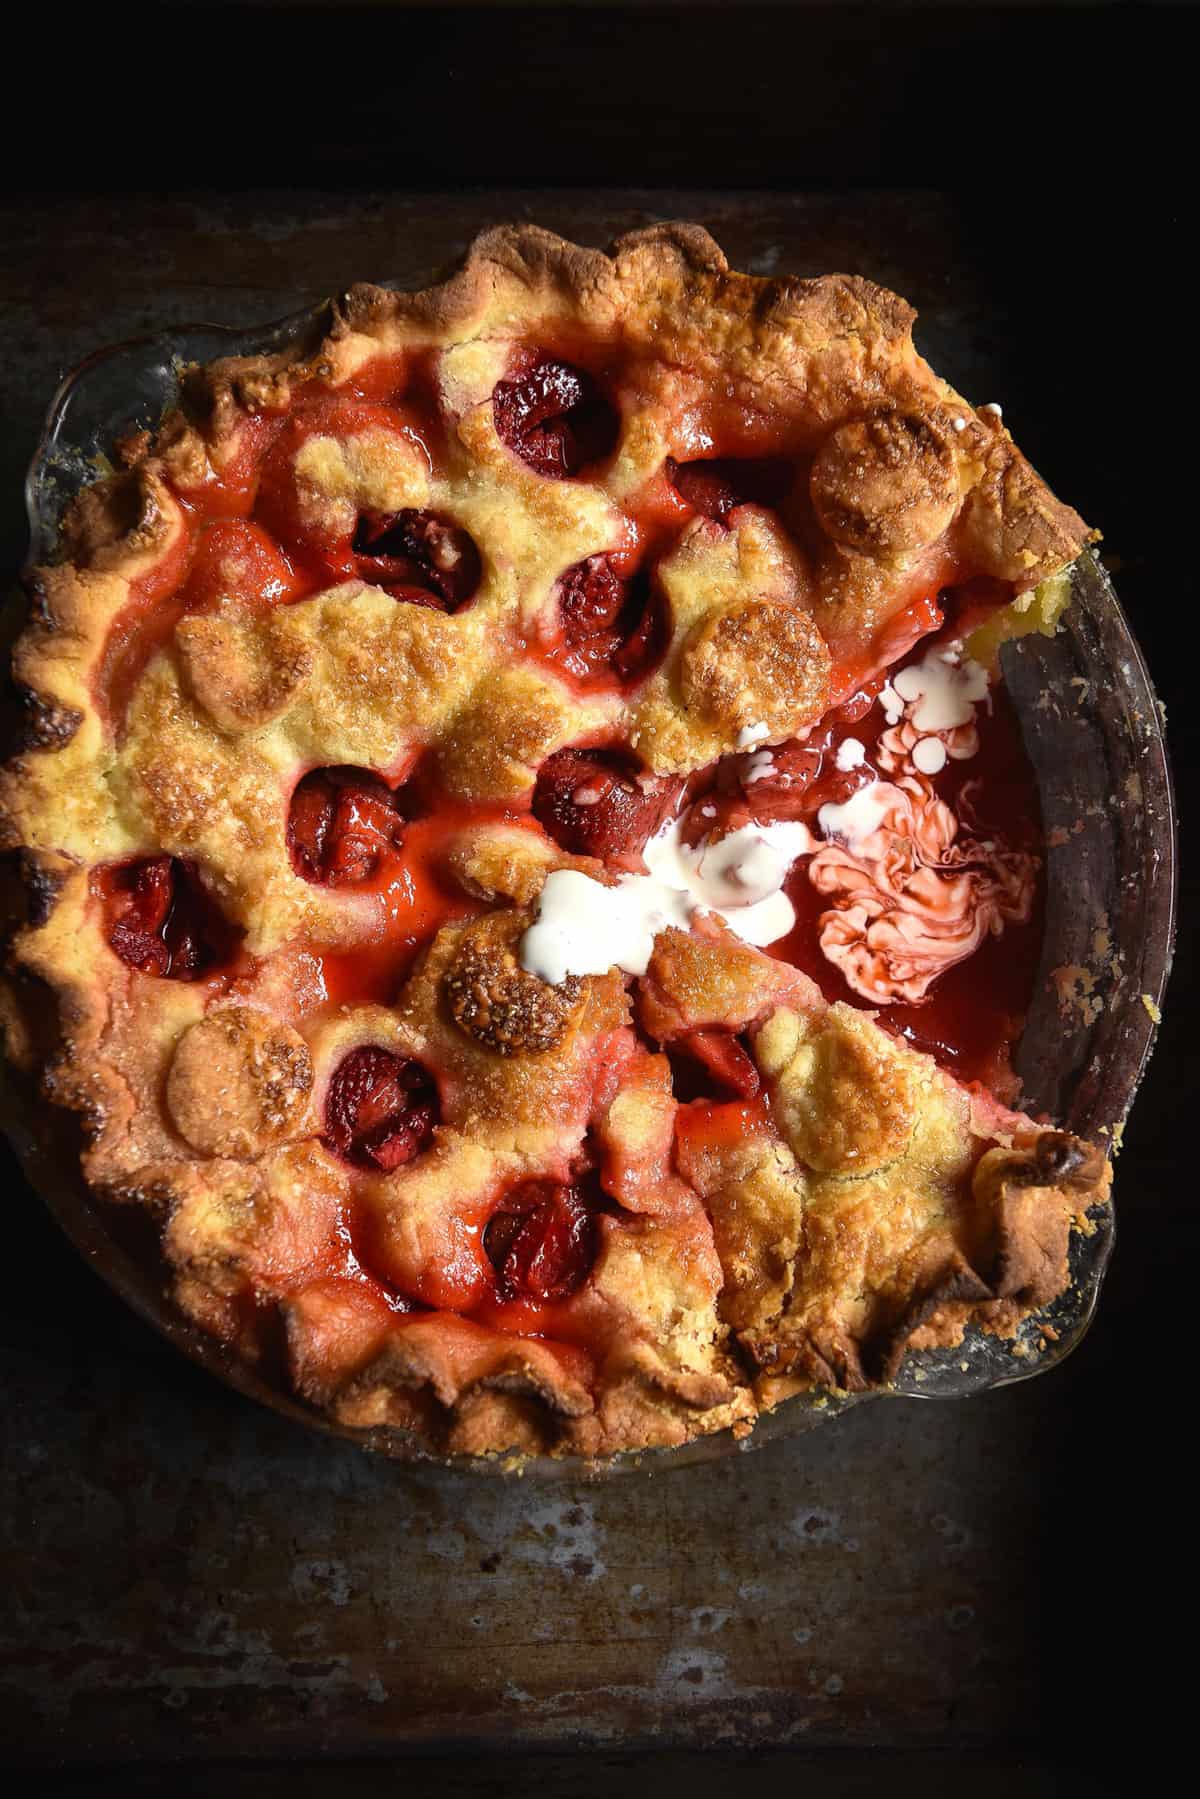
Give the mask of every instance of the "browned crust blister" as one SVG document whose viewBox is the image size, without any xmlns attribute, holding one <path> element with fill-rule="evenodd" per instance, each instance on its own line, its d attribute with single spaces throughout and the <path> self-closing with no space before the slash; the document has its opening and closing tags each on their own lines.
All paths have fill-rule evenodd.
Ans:
<svg viewBox="0 0 1200 1799">
<path fill-rule="evenodd" d="M 1069 1233 L 1108 1192 L 1103 1157 L 996 1107 L 983 1119 L 927 1058 L 901 1053 L 869 1017 L 826 1008 L 802 977 L 739 945 L 662 940 L 636 1015 L 662 1041 L 717 1022 L 748 1033 L 769 1096 L 770 1131 L 671 1165 L 676 1109 L 666 1060 L 639 1050 L 619 976 L 546 987 L 518 967 L 512 947 L 550 867 L 598 868 L 518 829 L 462 830 L 444 852 L 448 879 L 499 910 L 442 930 L 393 1003 L 306 1020 L 303 940 L 354 943 L 345 913 L 294 876 L 283 844 L 283 770 L 329 763 L 387 764 L 427 750 L 454 797 L 523 804 L 544 758 L 567 743 L 623 734 L 657 773 L 688 772 L 729 751 L 752 722 L 780 741 L 818 718 L 830 699 L 832 652 L 873 631 L 920 557 L 951 531 L 977 570 L 1026 589 L 1073 560 L 1090 534 L 1047 490 L 992 414 L 975 412 L 917 356 L 908 304 L 858 276 L 762 280 L 734 273 L 706 231 L 675 223 L 627 234 L 606 255 L 525 225 L 486 231 L 448 281 L 415 295 L 359 284 L 335 301 L 320 345 L 188 371 L 179 412 L 122 450 L 127 467 L 81 492 L 64 523 L 61 561 L 30 574 L 30 616 L 11 658 L 27 713 L 22 747 L 0 774 L 0 845 L 18 854 L 28 913 L 15 930 L 5 1007 L 12 1056 L 39 1075 L 46 1100 L 84 1120 L 83 1178 L 102 1195 L 155 1207 L 184 1310 L 252 1359 L 261 1349 L 261 1296 L 277 1300 L 298 1392 L 348 1425 L 413 1430 L 449 1451 L 608 1454 L 751 1424 L 756 1411 L 801 1386 L 859 1387 L 893 1378 L 907 1347 L 956 1343 L 969 1321 L 1008 1336 L 1065 1287 Z M 334 391 L 375 355 L 408 350 L 437 352 L 460 503 L 484 556 L 475 604 L 454 618 L 399 605 L 352 582 L 255 621 L 230 604 L 185 620 L 136 685 L 120 743 L 95 702 L 107 647 L 136 581 L 169 568 L 187 527 L 175 493 L 231 466 L 249 420 L 285 410 L 306 380 Z M 432 1061 L 448 1094 L 431 1151 L 410 1169 L 357 1181 L 384 1268 L 402 1289 L 455 1250 L 455 1235 L 514 1178 L 567 1178 L 573 1151 L 593 1132 L 627 1213 L 605 1220 L 594 1276 L 572 1304 L 595 1365 L 590 1382 L 571 1353 L 449 1316 L 401 1318 L 336 1273 L 299 1281 L 337 1234 L 352 1178 L 320 1140 L 323 1099 L 338 1057 L 367 1042 Z M 658 571 L 673 627 L 663 666 L 628 698 L 578 695 L 518 656 L 564 567 L 618 543 L 622 505 L 671 453 L 671 416 L 714 385 L 789 423 L 789 450 L 810 473 L 812 532 L 793 543 L 767 511 L 747 506 L 725 527 L 695 519 Z M 512 343 L 613 343 L 654 372 L 603 481 L 555 484 L 528 471 L 498 442 L 487 401 Z M 263 969 L 248 993 L 208 1004 L 200 987 L 130 975 L 104 944 L 88 879 L 94 865 L 162 852 L 195 859 Z M 358 440 L 307 458 L 305 503 L 314 508 L 431 504 L 424 466 Z"/>
</svg>

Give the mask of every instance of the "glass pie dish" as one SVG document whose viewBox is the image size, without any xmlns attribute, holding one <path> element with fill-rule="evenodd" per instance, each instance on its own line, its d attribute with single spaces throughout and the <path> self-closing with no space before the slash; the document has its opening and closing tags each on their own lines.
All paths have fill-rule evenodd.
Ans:
<svg viewBox="0 0 1200 1799">
<path fill-rule="evenodd" d="M 1103 568 L 1089 551 L 1072 568 L 1073 602 L 1054 636 L 1028 635 L 1004 646 L 1001 664 L 1036 774 L 1046 834 L 1046 923 L 1035 997 L 1015 1059 L 1028 1110 L 1087 1140 L 1115 1145 L 1146 1062 L 1169 965 L 1173 931 L 1175 842 L 1171 791 L 1158 707 L 1142 658 Z M 26 485 L 33 564 L 53 559 L 63 510 L 80 487 L 105 470 L 107 448 L 131 431 L 152 427 L 175 400 L 183 369 L 227 354 L 250 355 L 319 342 L 328 324 L 323 306 L 251 333 L 200 325 L 100 351 L 66 378 L 54 400 Z M 384 1454 L 479 1468 L 503 1468 L 500 1460 L 437 1456 L 394 1428 L 350 1429 L 311 1411 L 198 1330 L 176 1308 L 155 1262 L 126 1247 L 117 1222 L 15 1107 L 8 1126 L 36 1189 L 44 1194 L 70 1237 L 121 1295 L 180 1348 L 242 1391 L 290 1416 Z M 914 1398 L 953 1398 L 1029 1377 L 1056 1363 L 1080 1340 L 1093 1314 L 1112 1245 L 1112 1212 L 1104 1213 L 1092 1234 L 1072 1237 L 1070 1287 L 1010 1344 L 972 1329 L 956 1349 L 912 1351 L 885 1395 Z M 842 1397 L 798 1395 L 780 1404 L 740 1443 L 727 1431 L 671 1449 L 626 1452 L 601 1465 L 604 1473 L 699 1461 L 808 1428 L 874 1393 Z M 524 1472 L 576 1477 L 595 1471 L 580 1457 L 525 1459 Z"/>
</svg>

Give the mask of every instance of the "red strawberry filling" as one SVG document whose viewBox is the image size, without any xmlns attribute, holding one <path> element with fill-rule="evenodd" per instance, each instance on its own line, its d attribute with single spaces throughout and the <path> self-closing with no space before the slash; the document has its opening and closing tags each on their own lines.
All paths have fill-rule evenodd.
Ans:
<svg viewBox="0 0 1200 1799">
<path fill-rule="evenodd" d="M 405 509 L 395 513 L 366 512 L 359 517 L 351 543 L 363 578 L 384 589 L 397 599 L 448 612 L 456 612 L 472 597 L 479 583 L 482 565 L 478 550 L 468 532 L 438 514 L 423 510 Z"/>
<path fill-rule="evenodd" d="M 293 867 L 306 881 L 332 886 L 359 886 L 374 878 L 384 857 L 399 848 L 404 827 L 392 793 L 381 779 L 356 768 L 317 769 L 304 777 L 293 792 L 288 825 L 288 841 Z"/>
<path fill-rule="evenodd" d="M 826 799 L 842 799 L 857 783 L 855 779 L 837 775 L 838 791 L 825 791 L 829 784 L 822 777 L 828 770 L 824 737 L 818 744 L 793 742 L 772 748 L 767 770 L 753 769 L 751 758 L 727 759 L 719 765 L 713 785 L 704 791 L 700 801 L 689 809 L 683 821 L 683 839 L 693 845 L 706 837 L 721 838 L 751 824 L 808 819 Z M 745 776 L 752 771 L 755 777 L 748 781 Z"/>
<path fill-rule="evenodd" d="M 577 1188 L 548 1181 L 530 1181 L 507 1193 L 485 1229 L 483 1246 L 496 1272 L 498 1297 L 503 1301 L 521 1299 L 539 1302 L 564 1300 L 579 1288 L 591 1269 L 598 1247 L 594 1213 Z"/>
<path fill-rule="evenodd" d="M 164 856 L 104 871 L 103 885 L 108 923 L 108 940 L 115 953 L 130 967 L 145 974 L 182 980 L 195 980 L 229 956 L 236 935 L 202 884 L 193 865 L 179 859 Z"/>
<path fill-rule="evenodd" d="M 228 596 L 268 607 L 300 598 L 308 584 L 278 544 L 262 526 L 246 518 L 213 521 L 199 536 L 195 555 L 183 594 L 185 611 L 208 611 Z"/>
<path fill-rule="evenodd" d="M 631 757 L 616 751 L 565 749 L 548 758 L 539 771 L 532 807 L 535 817 L 560 846 L 573 853 L 638 864 L 644 845 L 675 812 L 685 784 L 679 777 L 657 777 L 639 770 Z"/>
<path fill-rule="evenodd" d="M 670 1045 L 672 1053 L 685 1055 L 702 1069 L 716 1084 L 718 1091 L 741 1098 L 749 1099 L 757 1097 L 760 1087 L 760 1077 L 754 1062 L 737 1037 L 728 1031 L 717 1028 L 693 1030 Z"/>
<path fill-rule="evenodd" d="M 596 555 L 571 567 L 563 577 L 558 591 L 563 647 L 556 657 L 580 682 L 599 682 L 614 677 L 625 686 L 645 677 L 664 653 L 668 634 L 665 607 L 652 589 L 648 574 L 641 571 L 629 576 L 620 575 L 607 555 Z"/>
<path fill-rule="evenodd" d="M 697 460 L 681 463 L 669 456 L 664 466 L 667 479 L 682 499 L 697 512 L 722 522 L 735 507 L 748 502 L 769 506 L 779 505 L 791 484 L 791 471 L 786 462 L 771 458 L 718 458 Z"/>
<path fill-rule="evenodd" d="M 438 1095 L 430 1074 L 415 1060 L 403 1059 L 379 1047 L 364 1047 L 351 1052 L 338 1067 L 330 1083 L 325 1106 L 325 1144 L 356 1167 L 390 1172 L 412 1160 L 425 1148 L 439 1117 Z"/>
<path fill-rule="evenodd" d="M 619 430 L 619 417 L 588 374 L 566 363 L 543 356 L 515 378 L 499 382 L 493 392 L 493 415 L 496 431 L 502 442 L 538 474 L 555 478 L 569 477 L 609 454 L 615 446 Z"/>
</svg>

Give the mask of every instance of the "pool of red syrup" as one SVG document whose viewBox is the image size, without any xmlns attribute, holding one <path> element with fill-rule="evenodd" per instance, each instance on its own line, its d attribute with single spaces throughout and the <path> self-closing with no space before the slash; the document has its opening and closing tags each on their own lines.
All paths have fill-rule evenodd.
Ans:
<svg viewBox="0 0 1200 1799">
<path fill-rule="evenodd" d="M 1009 1074 L 1011 1050 L 1019 1038 L 1032 995 L 1042 939 L 1044 885 L 1041 877 L 1042 827 L 1037 785 L 1012 702 L 1001 683 L 975 709 L 980 749 L 967 761 L 950 760 L 930 785 L 960 820 L 960 833 L 1032 853 L 1039 858 L 1039 876 L 1030 921 L 1006 924 L 1001 936 L 988 936 L 973 954 L 937 977 L 922 1003 L 895 1003 L 878 1008 L 878 1022 L 935 1058 L 961 1080 L 991 1085 Z M 785 886 L 797 914 L 793 929 L 770 950 L 810 975 L 827 998 L 870 1007 L 823 955 L 819 945 L 819 921 L 829 903 L 809 882 L 807 857 L 795 866 Z M 838 745 L 847 737 L 856 737 L 866 749 L 866 764 L 856 772 L 859 785 L 870 779 L 875 743 L 888 724 L 877 702 L 855 722 L 837 722 L 822 735 L 823 769 L 832 766 Z"/>
<path fill-rule="evenodd" d="M 296 602 L 358 572 L 350 540 L 322 539 L 301 515 L 285 474 L 289 454 L 313 433 L 377 426 L 401 432 L 438 473 L 449 453 L 429 356 L 380 356 L 334 393 L 317 374 L 301 387 L 287 413 L 261 413 L 244 425 L 236 460 L 219 476 L 174 490 L 182 521 L 169 555 L 133 587 L 96 673 L 96 698 L 109 727 L 119 734 L 133 691 L 152 656 L 167 644 L 182 617 L 211 611 L 223 595 L 259 610 Z M 365 937 L 351 950 L 308 946 L 317 973 L 311 989 L 314 1009 L 390 1003 L 422 950 L 444 922 L 485 909 L 446 878 L 440 862 L 450 833 L 492 819 L 539 829 L 527 812 L 454 806 L 430 792 L 427 815 L 408 819 L 400 845 L 382 858 L 373 880 L 345 898 L 362 910 Z M 989 1081 L 1004 1064 L 1029 1002 L 1040 943 L 1041 889 L 1033 919 L 985 942 L 969 960 L 939 977 L 924 1005 L 882 1007 L 879 1020 L 965 1079 Z M 457 1253 L 420 1296 L 398 1294 L 371 1271 L 373 1220 L 352 1204 L 338 1240 L 304 1278 L 346 1280 L 399 1314 L 448 1306 L 505 1332 L 569 1340 L 548 1343 L 571 1373 L 586 1378 L 586 1356 L 592 1326 L 566 1302 L 537 1302 L 481 1293 L 483 1216 L 463 1221 Z M 965 785 L 974 781 L 975 830 L 1021 848 L 1040 848 L 1037 791 L 1012 708 L 1002 689 L 995 689 L 990 710 L 978 708 L 979 754 L 966 764 L 950 763 L 933 785 L 956 811 Z M 692 406 L 674 449 L 677 458 L 791 456 L 801 477 L 811 451 L 789 424 L 717 394 Z M 897 662 L 941 624 L 938 591 L 958 575 L 953 560 L 938 550 L 914 572 L 911 590 L 878 643 L 834 656 L 833 690 L 839 701 L 855 693 L 872 667 Z M 696 512 L 660 472 L 630 504 L 624 540 L 608 552 L 618 573 L 628 576 L 666 551 Z M 864 1005 L 818 949 L 818 919 L 826 904 L 809 884 L 803 860 L 788 878 L 796 925 L 772 950 L 813 976 L 827 996 Z M 680 1109 L 680 1141 L 694 1150 L 770 1127 L 764 1103 L 699 1100 Z M 561 342 L 540 347 L 581 365 L 624 413 L 640 404 L 638 369 L 611 346 Z M 809 739 L 823 753 L 822 782 L 831 777 L 837 744 L 851 734 L 871 749 L 886 721 L 873 699 L 877 681 Z M 212 993 L 252 993 L 259 968 L 243 951 L 231 965 L 204 978 Z M 554 639 L 525 649 L 573 686 Z M 791 499 L 779 508 L 789 527 L 802 531 Z M 1009 596 L 977 593 L 977 609 Z M 231 591 L 231 556 L 242 572 Z"/>
</svg>

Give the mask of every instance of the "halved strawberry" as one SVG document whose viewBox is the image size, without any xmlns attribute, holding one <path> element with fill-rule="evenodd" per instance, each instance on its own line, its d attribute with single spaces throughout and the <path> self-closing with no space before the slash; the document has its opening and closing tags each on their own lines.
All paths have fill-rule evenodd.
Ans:
<svg viewBox="0 0 1200 1799">
<path fill-rule="evenodd" d="M 595 1216 L 577 1188 L 548 1181 L 530 1181 L 507 1193 L 484 1232 L 484 1248 L 496 1271 L 500 1300 L 562 1301 L 579 1288 L 594 1262 L 597 1246 Z"/>
<path fill-rule="evenodd" d="M 636 866 L 646 843 L 675 811 L 685 783 L 679 777 L 658 777 L 639 770 L 630 755 L 618 751 L 566 749 L 555 753 L 540 768 L 532 805 L 534 815 L 558 844 L 569 851 Z"/>
<path fill-rule="evenodd" d="M 263 526 L 246 519 L 216 520 L 198 535 L 195 553 L 184 593 L 185 609 L 190 612 L 211 610 L 221 599 L 232 598 L 251 605 L 270 606 L 285 603 L 301 596 L 310 585 Z"/>
<path fill-rule="evenodd" d="M 390 1171 L 409 1162 L 425 1148 L 439 1117 L 438 1095 L 431 1077 L 418 1061 L 400 1058 L 380 1047 L 368 1046 L 353 1051 L 341 1062 L 330 1083 L 325 1108 L 325 1142 L 346 1160 L 359 1167 Z"/>
<path fill-rule="evenodd" d="M 470 533 L 443 516 L 427 510 L 404 509 L 394 513 L 367 512 L 360 515 L 351 542 L 361 576 L 400 600 L 452 613 L 467 603 L 477 588 L 483 570 L 480 555 Z"/>
<path fill-rule="evenodd" d="M 332 886 L 356 886 L 372 880 L 383 857 L 400 846 L 404 826 L 393 795 L 384 782 L 369 772 L 350 768 L 316 769 L 304 777 L 293 792 L 288 822 L 288 841 L 295 870 L 309 881 Z"/>
<path fill-rule="evenodd" d="M 100 890 L 104 893 L 110 946 L 127 965 L 141 973 L 186 980 L 196 978 L 227 958 L 233 947 L 235 934 L 191 864 L 177 858 L 163 856 L 104 871 Z"/>
<path fill-rule="evenodd" d="M 587 558 L 566 571 L 559 585 L 559 610 L 564 647 L 556 658 L 579 680 L 589 682 L 615 679 L 625 686 L 644 678 L 664 653 L 669 633 L 665 604 L 653 588 L 648 572 L 640 569 L 631 575 L 620 574 L 610 556 L 601 554 Z"/>
<path fill-rule="evenodd" d="M 691 1032 L 673 1042 L 671 1048 L 674 1052 L 684 1054 L 700 1064 L 715 1081 L 718 1087 L 738 1097 L 749 1099 L 757 1096 L 761 1084 L 757 1067 L 737 1037 L 728 1031 L 717 1029 L 700 1029 Z"/>
<path fill-rule="evenodd" d="M 556 478 L 573 476 L 585 465 L 607 456 L 615 446 L 619 430 L 619 417 L 586 372 L 551 357 L 537 357 L 517 377 L 499 382 L 493 393 L 493 417 L 497 433 L 503 443 L 539 474 Z"/>
</svg>

